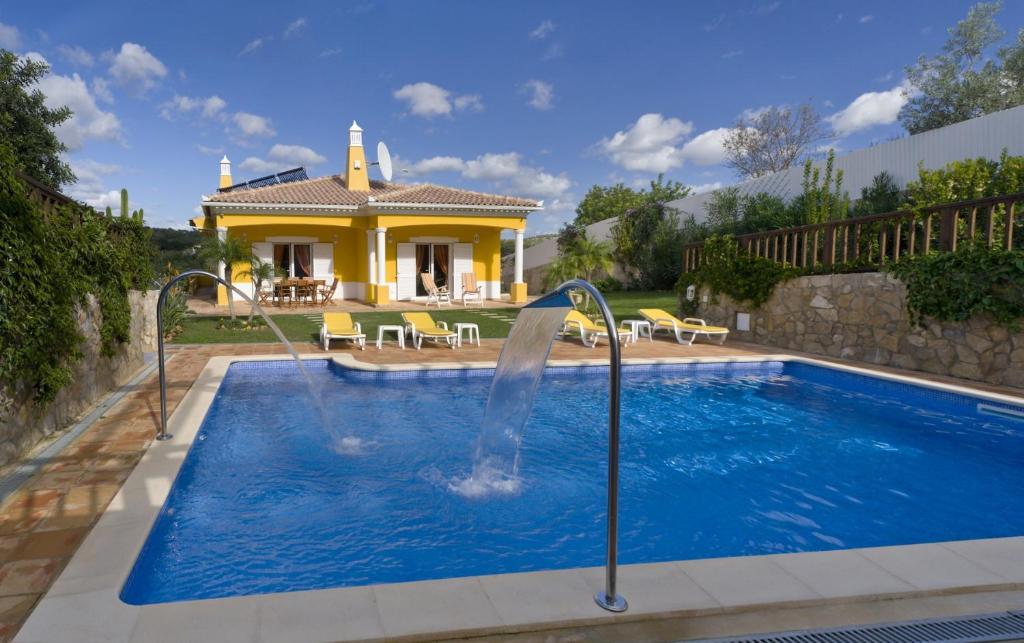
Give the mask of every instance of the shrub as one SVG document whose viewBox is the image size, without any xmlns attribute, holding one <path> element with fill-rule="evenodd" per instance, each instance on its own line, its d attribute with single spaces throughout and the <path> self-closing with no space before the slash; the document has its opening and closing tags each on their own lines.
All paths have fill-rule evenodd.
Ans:
<svg viewBox="0 0 1024 643">
<path fill-rule="evenodd" d="M 738 244 L 731 235 L 709 237 L 704 243 L 703 263 L 696 271 L 682 274 L 676 284 L 677 291 L 683 294 L 690 284 L 709 287 L 713 295 L 725 294 L 737 302 L 747 302 L 753 307 L 759 307 L 769 299 L 777 284 L 796 275 L 794 270 L 761 257 L 753 257 L 739 251 Z"/>
<path fill-rule="evenodd" d="M 97 297 L 102 313 L 101 348 L 104 355 L 112 355 L 119 344 L 129 340 L 130 312 L 127 295 L 129 289 L 145 289 L 152 277 L 150 236 L 141 219 L 108 217 L 80 204 L 64 205 L 45 211 L 29 197 L 25 184 L 16 177 L 16 158 L 8 148 L 0 144 L 0 256 L 4 262 L 0 274 L 0 383 L 8 388 L 22 383 L 31 387 L 35 400 L 45 406 L 70 379 L 73 365 L 80 357 L 79 346 L 82 339 L 77 327 L 75 307 L 84 304 L 89 293 Z"/>
<path fill-rule="evenodd" d="M 951 253 L 932 253 L 907 257 L 889 267 L 889 271 L 903 281 L 907 288 L 907 304 L 914 323 L 919 325 L 926 317 L 944 321 L 964 321 L 976 315 L 986 314 L 999 324 L 1013 328 L 1024 315 L 1024 252 L 990 248 L 982 244 L 967 243 Z"/>
</svg>

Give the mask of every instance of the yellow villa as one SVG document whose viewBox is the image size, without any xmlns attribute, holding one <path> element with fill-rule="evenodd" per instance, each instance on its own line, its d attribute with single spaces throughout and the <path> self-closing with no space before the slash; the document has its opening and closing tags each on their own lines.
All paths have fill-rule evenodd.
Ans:
<svg viewBox="0 0 1024 643">
<path fill-rule="evenodd" d="M 309 179 L 301 170 L 234 185 L 231 175 L 231 164 L 225 155 L 221 162 L 220 190 L 201 201 L 202 215 L 191 222 L 197 227 L 224 236 L 240 235 L 251 245 L 253 254 L 293 277 L 310 277 L 338 283 L 335 298 L 360 300 L 379 305 L 395 300 L 408 301 L 427 297 L 420 275 L 427 272 L 438 286 L 447 285 L 455 300 L 461 296 L 463 273 L 473 272 L 485 299 L 501 299 L 500 234 L 506 229 L 515 233 L 515 267 L 513 283 L 508 285 L 508 299 L 517 303 L 527 300 L 522 271 L 523 236 L 528 214 L 541 208 L 544 202 L 515 197 L 495 195 L 430 184 L 401 184 L 370 180 L 362 139 L 362 130 L 354 121 L 349 131 L 349 145 L 344 173 Z M 252 295 L 252 283 L 236 276 L 249 267 L 241 264 L 233 267 L 236 286 Z M 226 303 L 226 289 L 219 287 L 218 304 Z"/>
</svg>

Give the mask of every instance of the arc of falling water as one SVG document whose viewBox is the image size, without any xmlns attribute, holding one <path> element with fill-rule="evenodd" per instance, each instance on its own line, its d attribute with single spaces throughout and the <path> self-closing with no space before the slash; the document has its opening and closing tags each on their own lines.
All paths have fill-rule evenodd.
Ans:
<svg viewBox="0 0 1024 643">
<path fill-rule="evenodd" d="M 217 275 L 202 270 L 195 269 L 186 271 L 169 280 L 160 290 L 157 305 L 158 357 L 159 373 L 161 425 L 156 439 L 163 442 L 174 437 L 167 432 L 166 381 L 164 338 L 163 311 L 166 298 L 173 286 L 184 279 L 194 276 L 202 276 L 210 278 L 230 289 L 250 305 L 266 322 L 294 359 L 300 372 L 309 385 L 310 395 L 314 387 L 312 379 L 303 365 L 300 357 L 293 345 L 289 342 L 280 329 L 255 301 L 236 287 Z M 326 412 L 319 400 L 313 394 L 315 405 L 319 410 L 325 431 L 331 431 L 326 415 Z"/>
</svg>

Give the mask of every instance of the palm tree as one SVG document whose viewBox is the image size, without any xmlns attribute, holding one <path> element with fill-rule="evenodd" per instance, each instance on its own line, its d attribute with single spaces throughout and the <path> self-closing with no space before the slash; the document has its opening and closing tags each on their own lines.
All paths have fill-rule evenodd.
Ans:
<svg viewBox="0 0 1024 643">
<path fill-rule="evenodd" d="M 550 289 L 567 280 L 581 278 L 590 281 L 599 270 L 608 273 L 612 270 L 613 263 L 610 246 L 607 242 L 596 242 L 589 238 L 584 231 L 557 259 L 550 264 L 545 277 L 545 285 Z M 584 292 L 584 310 L 589 308 L 590 300 L 589 293 Z"/>
<path fill-rule="evenodd" d="M 227 290 L 229 312 L 232 322 L 236 319 L 233 302 L 232 273 L 234 264 L 247 261 L 251 258 L 251 249 L 249 243 L 239 237 L 228 235 L 222 238 L 218 235 L 211 235 L 204 239 L 200 253 L 201 257 L 214 272 L 221 261 L 224 265 L 224 279 L 228 285 Z"/>
<path fill-rule="evenodd" d="M 273 263 L 265 261 L 261 258 L 252 254 L 249 269 L 243 271 L 239 273 L 238 277 L 249 277 L 253 283 L 253 296 L 255 302 L 264 282 L 272 281 L 277 276 L 279 272 Z M 251 307 L 248 322 L 251 326 L 256 311 L 255 306 Z"/>
</svg>

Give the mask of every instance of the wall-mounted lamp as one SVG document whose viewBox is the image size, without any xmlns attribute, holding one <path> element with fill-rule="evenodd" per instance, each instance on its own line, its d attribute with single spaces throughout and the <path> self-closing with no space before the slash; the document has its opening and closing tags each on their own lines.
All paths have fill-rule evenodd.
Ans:
<svg viewBox="0 0 1024 643">
<path fill-rule="evenodd" d="M 473 236 L 472 240 L 473 244 L 478 244 L 480 241 L 480 237 L 479 233 L 475 233 Z"/>
<path fill-rule="evenodd" d="M 386 236 L 386 239 L 388 243 L 394 243 L 395 240 L 393 235 L 389 232 Z"/>
</svg>

